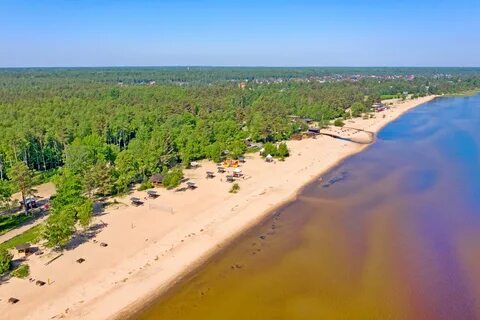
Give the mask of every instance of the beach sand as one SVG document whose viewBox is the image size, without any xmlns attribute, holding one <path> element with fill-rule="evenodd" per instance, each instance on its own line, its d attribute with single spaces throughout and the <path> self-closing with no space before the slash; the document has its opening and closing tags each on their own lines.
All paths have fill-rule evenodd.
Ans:
<svg viewBox="0 0 480 320">
<path fill-rule="evenodd" d="M 130 196 L 117 199 L 118 204 L 112 204 L 94 218 L 93 224 L 98 230 L 96 237 L 87 241 L 79 238 L 76 244 L 51 263 L 47 263 L 60 254 L 50 251 L 40 256 L 31 255 L 27 259 L 31 271 L 30 278 L 47 282 L 42 288 L 29 281 L 13 278 L 0 285 L 0 313 L 4 319 L 96 319 L 123 318 L 133 310 L 140 308 L 166 290 L 182 277 L 224 247 L 245 230 L 259 222 L 283 204 L 294 199 L 300 189 L 346 157 L 361 151 L 367 146 L 325 136 L 319 136 L 315 139 L 288 142 L 291 156 L 284 162 L 266 163 L 257 154 L 247 155 L 247 161 L 241 167 L 245 177 L 238 180 L 240 191 L 236 194 L 229 193 L 232 184 L 226 182 L 226 174 L 218 174 L 212 179 L 206 179 L 206 171 L 216 171 L 216 164 L 202 160 L 200 168 L 186 170 L 185 175 L 197 184 L 197 189 L 178 192 L 158 188 L 159 198 L 145 200 L 144 206 L 132 207 L 129 203 Z M 350 120 L 345 123 L 347 127 L 377 132 L 385 125 L 413 107 L 432 100 L 433 96 L 397 103 L 389 110 L 375 114 L 375 118 Z M 344 128 L 330 128 L 327 132 L 347 138 L 362 138 L 366 133 Z M 21 300 L 13 305 L 6 302 L 11 296 Z M 145 198 L 147 192 L 135 192 L 134 196 Z M 75 261 L 80 258 L 86 259 L 81 265 Z M 109 246 L 101 247 L 102 241 Z"/>
</svg>

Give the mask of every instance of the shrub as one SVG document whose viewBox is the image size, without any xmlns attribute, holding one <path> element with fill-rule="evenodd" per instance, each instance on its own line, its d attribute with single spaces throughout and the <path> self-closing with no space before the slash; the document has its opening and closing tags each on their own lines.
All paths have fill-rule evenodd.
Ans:
<svg viewBox="0 0 480 320">
<path fill-rule="evenodd" d="M 269 142 L 264 145 L 264 150 L 262 155 L 265 157 L 265 156 L 269 155 L 276 156 L 277 152 L 277 148 L 274 144 Z"/>
<path fill-rule="evenodd" d="M 229 152 L 230 150 L 230 155 L 233 159 L 237 159 L 244 154 L 247 149 L 245 143 L 242 141 L 235 140 L 228 146 Z"/>
<path fill-rule="evenodd" d="M 2 248 L 1 250 L 0 248 L 0 274 L 4 274 L 5 273 L 10 269 L 13 256 L 7 249 Z"/>
<path fill-rule="evenodd" d="M 336 119 L 334 122 L 334 126 L 341 127 L 345 126 L 344 125 L 344 122 L 340 119 Z"/>
<path fill-rule="evenodd" d="M 238 192 L 240 189 L 240 187 L 238 183 L 234 183 L 231 188 L 229 192 L 232 193 L 238 193 Z"/>
<path fill-rule="evenodd" d="M 148 189 L 153 188 L 153 184 L 148 180 L 146 180 L 142 182 L 138 189 L 139 191 L 143 191 Z"/>
<path fill-rule="evenodd" d="M 14 270 L 12 271 L 11 275 L 18 278 L 23 279 L 29 276 L 30 272 L 29 270 L 29 266 L 26 264 L 22 264 Z"/>
<path fill-rule="evenodd" d="M 181 181 L 183 178 L 183 173 L 181 168 L 180 167 L 176 167 L 171 170 L 165 173 L 164 176 L 163 184 L 165 188 L 170 189 L 174 188 L 180 185 Z"/>
<path fill-rule="evenodd" d="M 351 113 L 353 117 L 358 117 L 362 115 L 362 113 L 367 113 L 368 111 L 368 109 L 363 103 L 359 102 L 355 102 L 351 107 Z"/>
<path fill-rule="evenodd" d="M 289 156 L 289 151 L 287 146 L 286 143 L 280 143 L 277 150 L 277 156 L 281 159 L 283 159 Z"/>
<path fill-rule="evenodd" d="M 264 146 L 264 150 L 262 154 L 263 158 L 270 154 L 271 156 L 279 158 L 283 160 L 284 158 L 289 156 L 289 151 L 287 146 L 286 143 L 281 143 L 277 146 L 271 143 L 266 143 Z"/>
</svg>

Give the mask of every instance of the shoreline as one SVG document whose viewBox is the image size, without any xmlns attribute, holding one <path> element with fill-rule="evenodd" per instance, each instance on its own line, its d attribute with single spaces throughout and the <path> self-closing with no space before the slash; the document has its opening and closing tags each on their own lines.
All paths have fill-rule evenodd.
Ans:
<svg viewBox="0 0 480 320">
<path fill-rule="evenodd" d="M 152 307 L 158 301 L 169 294 L 178 285 L 192 277 L 206 265 L 234 245 L 237 241 L 241 241 L 242 236 L 246 234 L 251 229 L 265 222 L 269 219 L 284 207 L 295 201 L 305 188 L 316 182 L 319 178 L 339 165 L 347 159 L 355 155 L 364 151 L 376 142 L 378 133 L 387 125 L 413 109 L 438 98 L 442 96 L 428 96 L 428 100 L 414 105 L 404 110 L 400 113 L 387 121 L 374 130 L 375 138 L 372 143 L 366 144 L 358 144 L 359 148 L 355 151 L 340 158 L 328 168 L 309 179 L 290 196 L 277 204 L 275 206 L 259 215 L 257 220 L 251 222 L 239 229 L 236 234 L 232 234 L 229 238 L 225 238 L 221 247 L 211 252 L 207 252 L 201 257 L 197 261 L 193 261 L 189 268 L 184 270 L 172 281 L 161 286 L 154 292 L 150 292 L 152 297 L 142 301 L 137 301 L 124 308 L 111 318 L 112 320 L 131 319 Z"/>
<path fill-rule="evenodd" d="M 14 279 L 0 287 L 0 297 L 3 302 L 0 311 L 8 318 L 44 319 L 57 318 L 79 319 L 115 319 L 129 317 L 147 308 L 178 283 L 192 274 L 231 245 L 248 230 L 262 222 L 280 208 L 296 199 L 304 188 L 347 158 L 366 149 L 370 145 L 361 145 L 321 136 L 316 139 L 288 142 L 292 155 L 284 162 L 267 164 L 257 156 L 249 157 L 243 169 L 248 178 L 240 182 L 241 190 L 237 195 L 228 194 L 229 185 L 221 180 L 209 181 L 199 178 L 199 171 L 203 172 L 208 168 L 215 168 L 214 164 L 202 162 L 202 168 L 188 172 L 193 181 L 199 181 L 199 191 L 181 195 L 162 190 L 160 198 L 149 203 L 147 208 L 135 208 L 118 206 L 95 219 L 109 226 L 98 234 L 99 241 L 107 241 L 121 251 L 101 251 L 91 241 L 65 253 L 65 257 L 48 267 L 42 267 L 44 260 L 32 261 L 32 276 L 45 278 L 54 275 L 59 281 L 47 287 L 43 299 L 37 298 L 43 288 L 34 288 L 23 280 Z M 377 113 L 375 119 L 347 121 L 348 126 L 371 131 L 377 133 L 385 126 L 413 108 L 433 100 L 437 96 L 429 96 L 394 104 L 393 108 L 383 113 Z M 19 305 L 6 305 L 8 289 L 17 283 L 13 295 L 22 296 Z M 87 263 L 91 262 L 86 275 L 72 260 L 81 255 L 88 256 Z M 331 128 L 332 132 L 349 136 L 359 135 L 342 128 Z M 57 276 L 63 272 L 63 279 Z"/>
</svg>

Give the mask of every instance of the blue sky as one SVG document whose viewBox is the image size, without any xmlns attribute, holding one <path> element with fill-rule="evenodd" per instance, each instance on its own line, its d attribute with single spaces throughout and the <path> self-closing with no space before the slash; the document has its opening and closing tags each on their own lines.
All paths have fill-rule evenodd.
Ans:
<svg viewBox="0 0 480 320">
<path fill-rule="evenodd" d="M 163 0 L 0 0 L 0 67 L 35 66 L 151 66 L 180 65 L 274 66 L 480 66 L 480 0 L 414 0 L 336 0 L 320 1 L 248 0 L 239 1 Z"/>
</svg>

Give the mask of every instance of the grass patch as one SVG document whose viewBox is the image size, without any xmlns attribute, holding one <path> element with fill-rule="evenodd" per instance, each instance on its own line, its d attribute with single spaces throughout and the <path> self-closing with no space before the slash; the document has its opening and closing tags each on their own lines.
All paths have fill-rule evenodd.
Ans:
<svg viewBox="0 0 480 320">
<path fill-rule="evenodd" d="M 16 228 L 21 225 L 27 222 L 28 222 L 34 218 L 35 217 L 31 215 L 27 215 L 23 213 L 17 213 L 19 214 L 6 215 L 0 216 L 0 235 L 4 234 L 9 231 Z"/>
<path fill-rule="evenodd" d="M 11 249 L 18 245 L 26 243 L 34 243 L 38 242 L 40 238 L 43 225 L 44 224 L 39 224 L 16 236 L 11 239 L 4 242 L 0 244 L 0 248 Z"/>
<path fill-rule="evenodd" d="M 29 266 L 26 264 L 21 264 L 21 265 L 12 271 L 11 274 L 13 277 L 17 277 L 18 278 L 23 279 L 29 276 L 30 272 L 29 270 Z"/>
</svg>

